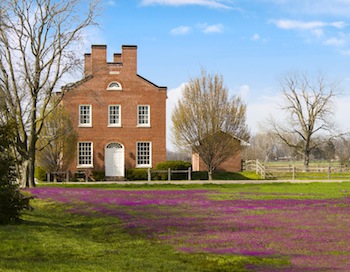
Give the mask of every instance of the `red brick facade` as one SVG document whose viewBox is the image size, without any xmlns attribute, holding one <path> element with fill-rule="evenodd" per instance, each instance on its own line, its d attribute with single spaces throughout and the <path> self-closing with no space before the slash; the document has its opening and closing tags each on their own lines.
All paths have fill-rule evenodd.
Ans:
<svg viewBox="0 0 350 272">
<path fill-rule="evenodd" d="M 85 54 L 85 78 L 70 87 L 63 100 L 63 104 L 70 115 L 78 133 L 77 155 L 69 170 L 73 173 L 80 170 L 86 170 L 90 172 L 94 170 L 105 171 L 107 176 L 116 177 L 124 177 L 126 169 L 138 167 L 153 167 L 159 162 L 166 161 L 166 108 L 167 88 L 158 86 L 147 80 L 137 74 L 137 46 L 122 46 L 122 54 L 114 54 L 114 62 L 107 62 L 107 47 L 103 45 L 93 45 L 91 54 Z"/>
<path fill-rule="evenodd" d="M 242 171 L 242 167 L 241 162 L 242 158 L 241 153 L 242 153 L 242 149 L 241 141 L 238 142 L 241 147 L 237 152 L 237 153 L 230 157 L 222 163 L 217 168 L 216 170 L 219 171 L 234 172 L 238 172 Z M 193 171 L 207 171 L 207 168 L 203 160 L 199 156 L 198 154 L 192 154 L 192 163 Z"/>
</svg>

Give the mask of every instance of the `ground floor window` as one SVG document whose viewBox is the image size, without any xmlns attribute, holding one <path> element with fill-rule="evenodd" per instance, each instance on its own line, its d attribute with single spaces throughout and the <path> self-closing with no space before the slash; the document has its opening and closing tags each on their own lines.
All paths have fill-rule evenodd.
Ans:
<svg viewBox="0 0 350 272">
<path fill-rule="evenodd" d="M 92 151 L 93 153 L 92 147 L 92 143 L 90 142 L 79 142 L 78 145 L 78 166 L 83 167 L 91 167 L 93 166 L 92 159 Z"/>
<path fill-rule="evenodd" d="M 151 142 L 138 142 L 137 145 L 137 156 L 136 161 L 137 167 L 150 167 L 152 166 L 151 153 Z"/>
</svg>

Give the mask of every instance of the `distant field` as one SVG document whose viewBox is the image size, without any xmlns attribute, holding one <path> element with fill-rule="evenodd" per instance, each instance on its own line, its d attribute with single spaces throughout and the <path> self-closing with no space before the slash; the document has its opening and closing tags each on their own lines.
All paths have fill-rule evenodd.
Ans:
<svg viewBox="0 0 350 272">
<path fill-rule="evenodd" d="M 154 185 L 150 186 L 142 185 L 134 186 L 108 185 L 108 189 L 103 185 L 98 188 L 79 187 L 65 188 L 59 186 L 41 187 L 27 190 L 37 197 L 34 202 L 35 212 L 25 212 L 23 225 L 0 226 L 0 271 L 162 271 L 350 271 L 350 236 L 349 232 L 350 216 L 350 183 L 326 183 L 288 184 L 245 185 Z"/>
</svg>

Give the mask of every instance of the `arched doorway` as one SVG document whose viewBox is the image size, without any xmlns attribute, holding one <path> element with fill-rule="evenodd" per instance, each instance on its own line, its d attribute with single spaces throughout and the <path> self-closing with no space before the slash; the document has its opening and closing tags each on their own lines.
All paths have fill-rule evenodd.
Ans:
<svg viewBox="0 0 350 272">
<path fill-rule="evenodd" d="M 124 177 L 124 165 L 125 161 L 124 156 L 124 146 L 119 143 L 111 143 L 106 146 L 105 151 L 105 175 L 108 177 Z"/>
</svg>

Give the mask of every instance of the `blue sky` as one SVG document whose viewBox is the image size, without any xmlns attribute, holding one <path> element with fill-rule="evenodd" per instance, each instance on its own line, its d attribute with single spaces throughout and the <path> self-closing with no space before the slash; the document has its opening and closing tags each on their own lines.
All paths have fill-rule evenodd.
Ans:
<svg viewBox="0 0 350 272">
<path fill-rule="evenodd" d="M 232 95 L 241 95 L 248 106 L 248 123 L 252 132 L 258 132 L 260 123 L 270 114 L 278 114 L 278 105 L 281 100 L 279 84 L 279 78 L 289 72 L 296 71 L 313 74 L 322 71 L 331 80 L 341 80 L 343 95 L 337 102 L 336 118 L 343 130 L 348 129 L 347 120 L 350 115 L 350 37 L 350 0 L 138 0 L 102 0 L 103 8 L 102 15 L 99 19 L 99 27 L 92 30 L 86 36 L 88 53 L 91 44 L 108 44 L 108 58 L 112 61 L 112 54 L 120 52 L 122 45 L 138 45 L 138 74 L 159 85 L 168 87 L 168 125 L 170 126 L 170 113 L 181 93 L 181 85 L 193 77 L 199 76 L 202 67 L 209 72 L 221 74 Z"/>
</svg>

